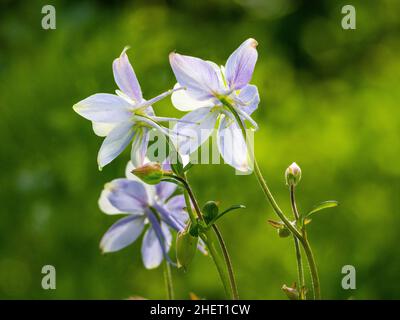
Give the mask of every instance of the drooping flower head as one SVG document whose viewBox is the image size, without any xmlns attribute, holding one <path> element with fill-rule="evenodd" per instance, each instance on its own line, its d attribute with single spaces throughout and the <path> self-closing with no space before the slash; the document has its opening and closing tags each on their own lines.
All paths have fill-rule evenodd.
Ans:
<svg viewBox="0 0 400 320">
<path fill-rule="evenodd" d="M 127 47 L 122 52 L 119 58 L 115 59 L 113 63 L 113 72 L 115 81 L 119 88 L 115 94 L 99 93 L 93 95 L 75 104 L 73 108 L 78 114 L 92 122 L 94 132 L 99 136 L 105 137 L 98 154 L 98 164 L 100 169 L 115 159 L 129 144 L 132 140 L 131 160 L 134 165 L 139 167 L 143 164 L 147 150 L 150 130 L 155 129 L 167 135 L 170 133 L 167 129 L 159 125 L 158 121 L 169 121 L 177 119 L 156 117 L 151 105 L 167 96 L 173 91 L 167 91 L 152 99 L 148 100 L 144 100 L 139 83 L 126 53 Z"/>
<path fill-rule="evenodd" d="M 126 168 L 126 174 L 127 178 L 116 179 L 107 184 L 101 194 L 99 201 L 99 205 L 102 211 L 109 215 L 122 214 L 127 215 L 120 219 L 110 227 L 101 240 L 100 246 L 103 252 L 114 252 L 122 249 L 133 243 L 146 230 L 143 237 L 141 250 L 143 263 L 146 268 L 150 269 L 158 267 L 164 258 L 168 259 L 168 252 L 171 246 L 172 237 L 171 230 L 179 231 L 183 230 L 188 219 L 185 202 L 183 195 L 173 195 L 177 187 L 174 183 L 166 182 L 162 182 L 154 186 L 146 184 L 130 173 L 134 168 L 130 161 Z"/>
<path fill-rule="evenodd" d="M 182 111 L 192 111 L 182 118 L 182 122 L 176 124 L 174 130 L 179 136 L 177 142 L 179 152 L 183 154 L 189 154 L 193 152 L 210 136 L 218 121 L 218 147 L 221 155 L 226 162 L 240 171 L 248 171 L 250 166 L 246 143 L 236 118 L 232 112 L 222 101 L 227 101 L 243 123 L 247 119 L 256 130 L 258 124 L 250 117 L 257 107 L 260 100 L 257 87 L 249 84 L 254 70 L 258 55 L 256 48 L 258 42 L 253 39 L 248 39 L 239 46 L 230 56 L 225 65 L 220 67 L 212 62 L 193 57 L 172 53 L 169 58 L 171 66 L 178 82 L 175 88 L 183 87 L 187 90 L 174 92 L 171 98 L 175 107 Z"/>
</svg>

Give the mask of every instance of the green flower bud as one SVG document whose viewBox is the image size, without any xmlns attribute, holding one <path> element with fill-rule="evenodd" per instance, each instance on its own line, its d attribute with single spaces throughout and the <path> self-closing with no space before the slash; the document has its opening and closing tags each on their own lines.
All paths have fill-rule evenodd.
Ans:
<svg viewBox="0 0 400 320">
<path fill-rule="evenodd" d="M 161 180 L 163 176 L 164 172 L 161 167 L 162 166 L 158 163 L 153 162 L 145 164 L 141 167 L 132 170 L 132 173 L 144 182 L 148 184 L 153 185 L 158 184 Z"/>
<path fill-rule="evenodd" d="M 176 253 L 178 268 L 182 268 L 186 271 L 194 256 L 197 250 L 198 238 L 191 235 L 189 230 L 186 227 L 183 231 L 179 232 L 177 236 L 176 247 Z"/>
<path fill-rule="evenodd" d="M 217 203 L 214 201 L 208 201 L 203 207 L 202 211 L 206 222 L 208 223 L 218 216 L 219 210 Z"/>
<path fill-rule="evenodd" d="M 285 177 L 286 183 L 288 186 L 295 186 L 298 184 L 301 179 L 301 170 L 299 166 L 294 162 L 286 169 L 285 173 Z"/>
<path fill-rule="evenodd" d="M 299 294 L 298 290 L 297 290 L 295 285 L 294 285 L 291 287 L 284 285 L 283 284 L 282 289 L 286 295 L 290 300 L 299 300 Z"/>
<path fill-rule="evenodd" d="M 279 237 L 284 238 L 289 237 L 291 234 L 290 230 L 285 226 L 281 227 L 283 228 L 280 228 L 277 230 Z"/>
</svg>

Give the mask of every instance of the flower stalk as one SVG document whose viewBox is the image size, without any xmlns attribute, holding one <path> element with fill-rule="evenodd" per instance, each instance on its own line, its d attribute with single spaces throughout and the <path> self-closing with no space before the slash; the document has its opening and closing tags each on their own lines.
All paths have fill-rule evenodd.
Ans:
<svg viewBox="0 0 400 320">
<path fill-rule="evenodd" d="M 301 243 L 304 249 L 309 264 L 312 281 L 314 295 L 314 299 L 317 300 L 321 299 L 320 286 L 317 267 L 310 244 L 307 238 L 307 234 L 304 225 L 300 232 L 295 225 L 290 222 L 290 221 L 283 212 L 278 205 L 269 188 L 262 174 L 251 146 L 247 141 L 246 136 L 246 129 L 242 120 L 237 112 L 230 102 L 225 99 L 221 99 L 221 102 L 231 111 L 235 118 L 242 132 L 243 136 L 246 141 L 248 149 L 249 154 L 253 153 L 254 159 L 254 171 L 260 185 L 264 193 L 272 207 L 275 212 L 285 225 L 292 233 L 295 238 Z"/>
<path fill-rule="evenodd" d="M 172 278 L 170 265 L 167 260 L 166 262 L 165 260 L 164 265 L 163 275 L 164 274 L 165 285 L 167 296 L 167 300 L 174 300 L 174 294 L 173 283 Z"/>
<path fill-rule="evenodd" d="M 212 227 L 223 254 L 226 270 L 224 267 L 219 254 L 215 247 L 214 240 L 214 236 L 210 230 L 205 230 L 203 236 L 200 232 L 201 239 L 206 243 L 214 262 L 215 263 L 227 294 L 229 296 L 234 300 L 238 300 L 239 298 L 237 287 L 232 264 L 229 254 L 221 233 L 216 225 L 214 223 Z M 186 176 L 180 177 L 173 175 L 174 178 L 182 183 L 185 189 L 185 196 L 187 208 L 190 217 L 193 223 L 195 223 L 194 215 L 191 209 L 191 203 L 193 204 L 197 217 L 200 221 L 204 222 L 204 218 L 202 214 L 196 198 L 195 197 L 191 187 L 187 180 Z"/>
<path fill-rule="evenodd" d="M 207 232 L 206 234 L 199 234 L 200 238 L 206 243 L 207 248 L 214 263 L 217 269 L 220 278 L 223 285 L 226 296 L 230 298 L 231 294 L 230 285 L 228 276 L 222 260 L 216 248 L 213 240 L 213 236 L 211 232 Z M 191 199 L 187 190 L 185 190 L 184 194 L 188 213 L 192 222 L 196 222 L 196 215 L 193 213 L 191 205 Z"/>
<path fill-rule="evenodd" d="M 298 277 L 299 289 L 299 299 L 302 300 L 306 300 L 304 270 L 301 251 L 299 244 L 299 239 L 298 239 L 294 236 L 293 236 L 295 247 L 296 258 L 297 264 Z M 300 216 L 297 207 L 295 199 L 295 186 L 291 184 L 290 189 L 290 200 L 293 214 L 296 221 L 296 224 L 299 220 Z"/>
</svg>

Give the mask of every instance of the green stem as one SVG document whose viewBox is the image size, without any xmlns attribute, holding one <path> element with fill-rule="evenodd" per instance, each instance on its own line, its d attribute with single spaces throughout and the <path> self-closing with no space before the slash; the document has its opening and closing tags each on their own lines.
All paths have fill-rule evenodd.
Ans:
<svg viewBox="0 0 400 320">
<path fill-rule="evenodd" d="M 219 274 L 221 280 L 223 284 L 226 296 L 230 298 L 231 299 L 233 299 L 233 294 L 231 288 L 229 277 L 226 270 L 223 259 L 221 257 L 215 245 L 215 241 L 214 236 L 212 232 L 208 231 L 205 237 L 203 234 L 202 238 L 203 240 L 206 244 L 209 252 L 211 256 Z"/>
<path fill-rule="evenodd" d="M 302 261 L 301 250 L 299 244 L 299 240 L 294 236 L 293 236 L 295 248 L 296 257 L 297 265 L 298 280 L 299 286 L 299 300 L 306 300 L 305 285 L 304 270 Z"/>
<path fill-rule="evenodd" d="M 298 231 L 296 227 L 292 224 L 279 207 L 274 198 L 266 182 L 263 177 L 259 167 L 257 161 L 254 156 L 254 171 L 256 176 L 263 191 L 270 203 L 273 209 L 278 216 L 284 223 L 289 230 L 299 239 L 302 237 L 301 233 Z"/>
<path fill-rule="evenodd" d="M 228 271 L 229 278 L 232 292 L 233 300 L 239 300 L 239 296 L 236 282 L 235 278 L 232 264 L 227 248 L 220 231 L 216 224 L 213 224 L 212 227 L 218 239 L 224 258 Z"/>
<path fill-rule="evenodd" d="M 284 214 L 276 202 L 268 186 L 263 177 L 254 154 L 254 169 L 257 178 L 264 193 L 267 197 L 274 211 L 285 224 L 288 229 L 298 238 L 300 239 L 302 235 L 292 224 Z M 246 129 L 240 117 L 233 106 L 226 100 L 222 99 L 221 101 L 231 112 L 234 116 L 242 132 L 242 134 L 246 142 L 248 149 L 248 155 L 254 153 L 250 145 L 247 140 Z"/>
<path fill-rule="evenodd" d="M 237 287 L 234 275 L 233 268 L 229 254 L 221 233 L 214 223 L 212 230 L 213 229 L 218 241 L 221 249 L 228 272 L 231 295 L 233 300 L 238 300 L 239 298 Z M 204 218 L 201 212 L 200 208 L 196 199 L 190 185 L 187 180 L 186 175 L 181 181 L 184 185 L 194 206 L 196 212 L 199 219 L 204 220 Z"/>
<path fill-rule="evenodd" d="M 305 252 L 307 257 L 308 263 L 310 270 L 312 282 L 314 298 L 315 300 L 319 300 L 321 299 L 320 286 L 318 271 L 314 256 L 309 242 L 307 238 L 307 234 L 304 228 L 303 235 L 304 235 L 301 241 Z"/>
<path fill-rule="evenodd" d="M 169 265 L 168 261 L 165 261 L 164 264 L 164 271 L 163 269 L 166 290 L 167 294 L 167 299 L 169 300 L 173 300 L 174 298 L 174 294 L 172 278 L 170 265 Z"/>
<path fill-rule="evenodd" d="M 297 264 L 298 277 L 299 289 L 299 296 L 300 300 L 306 300 L 305 285 L 304 269 L 303 265 L 301 251 L 299 244 L 299 240 L 294 236 L 293 236 L 295 247 L 296 256 Z M 296 221 L 296 222 L 299 220 L 300 216 L 297 207 L 295 199 L 295 186 L 291 184 L 290 189 L 290 200 L 293 214 Z"/>
<path fill-rule="evenodd" d="M 229 297 L 231 296 L 230 284 L 228 276 L 225 267 L 224 269 L 224 264 L 216 248 L 215 249 L 215 244 L 213 240 L 213 235 L 209 230 L 206 235 L 201 235 L 201 238 L 205 243 L 212 259 L 217 269 L 220 278 L 224 288 L 226 296 Z M 184 190 L 184 194 L 186 205 L 192 223 L 196 223 L 196 217 L 192 210 L 192 208 L 188 190 Z M 193 199 L 192 202 L 193 204 Z"/>
<path fill-rule="evenodd" d="M 229 102 L 222 98 L 221 101 L 232 113 L 241 129 L 244 138 L 248 147 L 248 153 L 254 155 L 254 168 L 255 174 L 264 193 L 268 199 L 272 207 L 275 212 L 286 226 L 292 233 L 301 243 L 305 251 L 310 269 L 312 279 L 314 294 L 314 299 L 321 299 L 320 291 L 320 287 L 318 273 L 317 268 L 314 257 L 312 252 L 311 247 L 308 241 L 306 232 L 304 227 L 302 234 L 297 229 L 287 218 L 279 207 L 274 198 L 262 174 L 255 157 L 253 150 L 251 149 L 251 145 L 247 142 L 246 133 L 246 129 L 240 117 L 233 106 Z"/>
</svg>

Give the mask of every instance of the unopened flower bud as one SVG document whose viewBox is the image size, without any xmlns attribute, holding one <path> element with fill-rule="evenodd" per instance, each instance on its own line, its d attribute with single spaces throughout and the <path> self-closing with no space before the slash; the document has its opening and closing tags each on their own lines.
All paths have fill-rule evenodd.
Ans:
<svg viewBox="0 0 400 320">
<path fill-rule="evenodd" d="M 214 201 L 207 201 L 203 207 L 202 211 L 205 219 L 207 223 L 213 220 L 218 215 L 219 211 L 219 209 L 217 203 Z"/>
<path fill-rule="evenodd" d="M 286 184 L 289 186 L 296 186 L 299 182 L 301 179 L 301 170 L 299 166 L 294 162 L 286 169 L 285 176 Z"/>
<path fill-rule="evenodd" d="M 177 258 L 178 268 L 182 267 L 185 271 L 193 259 L 196 252 L 198 241 L 198 237 L 194 237 L 186 227 L 185 229 L 179 232 L 177 236 L 176 247 L 176 254 Z"/>
<path fill-rule="evenodd" d="M 287 227 L 285 225 L 284 227 L 280 228 L 277 230 L 279 237 L 284 238 L 289 237 L 291 233 Z"/>
<path fill-rule="evenodd" d="M 141 166 L 143 167 L 136 168 L 132 170 L 132 174 L 133 174 L 146 183 L 152 185 L 158 184 L 161 180 L 163 176 L 164 172 L 162 169 L 161 164 L 155 162 L 151 162 Z"/>
<path fill-rule="evenodd" d="M 286 295 L 290 300 L 299 300 L 299 293 L 295 286 L 291 287 L 289 287 L 284 284 L 282 287 L 282 289 Z"/>
</svg>

